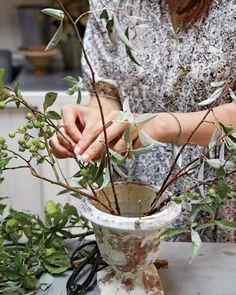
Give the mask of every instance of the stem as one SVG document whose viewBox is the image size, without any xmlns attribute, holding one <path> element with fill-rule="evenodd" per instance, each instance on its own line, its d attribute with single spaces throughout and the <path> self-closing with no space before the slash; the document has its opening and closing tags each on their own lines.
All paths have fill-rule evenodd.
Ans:
<svg viewBox="0 0 236 295">
<path fill-rule="evenodd" d="M 108 168 L 111 184 L 112 189 L 115 201 L 116 209 L 118 214 L 120 215 L 120 210 L 117 198 L 117 196 L 112 176 L 112 170 L 110 157 L 109 150 L 108 141 L 107 137 L 105 120 L 103 111 L 100 99 L 98 94 L 96 85 L 95 74 L 90 62 L 83 44 L 82 38 L 81 37 L 77 26 L 75 22 L 60 0 L 56 0 L 69 19 L 73 26 L 75 30 L 77 36 L 80 43 L 81 48 L 84 55 L 84 57 L 89 68 L 91 73 L 92 80 L 92 84 L 95 96 L 96 97 L 100 112 L 103 126 L 103 131 L 104 135 L 105 145 L 107 157 Z"/>
<path fill-rule="evenodd" d="M 230 87 L 231 86 L 227 84 L 223 92 L 218 99 L 218 100 L 215 100 L 209 108 L 206 113 L 202 119 L 194 129 L 191 133 L 186 142 L 181 148 L 178 153 L 176 157 L 169 170 L 169 172 L 164 180 L 162 185 L 160 189 L 160 192 L 163 193 L 164 191 L 168 186 L 166 186 L 167 183 L 174 170 L 178 160 L 183 151 L 189 143 L 191 139 L 197 130 L 205 120 L 209 114 L 213 109 L 213 108 L 216 104 L 219 99 L 225 95 Z M 158 198 L 160 196 L 159 192 L 158 194 Z M 157 199 L 156 197 L 155 202 L 156 204 Z M 164 190 L 162 189 L 165 188 Z"/>
</svg>

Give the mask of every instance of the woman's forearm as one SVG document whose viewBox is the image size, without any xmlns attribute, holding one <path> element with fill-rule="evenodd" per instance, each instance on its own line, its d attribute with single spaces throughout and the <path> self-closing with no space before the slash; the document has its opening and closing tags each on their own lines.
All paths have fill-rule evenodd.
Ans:
<svg viewBox="0 0 236 295">
<path fill-rule="evenodd" d="M 164 142 L 171 143 L 175 142 L 179 144 L 185 144 L 190 136 L 198 125 L 203 119 L 207 112 L 207 110 L 202 111 L 186 113 L 173 113 L 173 115 L 166 113 L 159 113 L 155 119 L 153 120 L 154 136 L 157 140 Z M 214 108 L 207 116 L 199 127 L 194 133 L 190 139 L 189 144 L 196 144 L 205 146 L 210 142 L 212 135 L 217 126 L 219 128 L 219 122 L 225 125 L 231 124 L 236 131 L 236 103 L 229 103 Z"/>
</svg>

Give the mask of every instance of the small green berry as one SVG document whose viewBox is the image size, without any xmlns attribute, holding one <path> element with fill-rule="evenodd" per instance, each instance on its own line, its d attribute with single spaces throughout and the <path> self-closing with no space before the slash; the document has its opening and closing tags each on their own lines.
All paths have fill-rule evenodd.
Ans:
<svg viewBox="0 0 236 295">
<path fill-rule="evenodd" d="M 18 140 L 18 144 L 20 145 L 24 145 L 26 141 L 24 138 L 22 138 Z"/>
<path fill-rule="evenodd" d="M 234 131 L 233 130 L 233 126 L 230 124 L 226 125 L 224 125 L 224 128 L 227 133 Z"/>
<path fill-rule="evenodd" d="M 3 144 L 2 146 L 2 150 L 6 150 L 8 148 L 7 144 Z"/>
<path fill-rule="evenodd" d="M 28 129 L 32 129 L 34 127 L 33 123 L 29 122 L 28 124 L 27 122 L 27 127 Z"/>
<path fill-rule="evenodd" d="M 30 151 L 32 153 L 33 153 L 37 152 L 37 148 L 33 146 L 31 146 Z"/>
<path fill-rule="evenodd" d="M 19 146 L 19 150 L 20 152 L 24 152 L 25 150 L 26 149 L 22 146 Z"/>
<path fill-rule="evenodd" d="M 4 144 L 5 142 L 5 138 L 1 137 L 0 138 L 0 144 Z"/>
<path fill-rule="evenodd" d="M 208 190 L 208 195 L 213 197 L 216 196 L 216 192 L 215 189 L 211 188 Z"/>
<path fill-rule="evenodd" d="M 38 145 L 40 150 L 44 150 L 46 146 L 45 145 L 45 144 L 40 142 L 39 145 Z"/>
<path fill-rule="evenodd" d="M 38 157 L 37 155 L 37 162 L 38 164 L 42 164 L 44 162 L 45 158 L 39 155 Z"/>
<path fill-rule="evenodd" d="M 40 138 L 39 137 L 35 137 L 34 139 L 33 137 L 32 144 L 34 145 L 38 145 L 40 142 Z"/>
<path fill-rule="evenodd" d="M 14 138 L 16 134 L 15 132 L 11 131 L 12 132 L 8 132 L 10 133 L 8 134 L 10 138 Z"/>
<path fill-rule="evenodd" d="M 44 122 L 40 122 L 40 128 L 41 128 L 45 127 L 46 123 Z"/>
<path fill-rule="evenodd" d="M 31 113 L 27 113 L 26 118 L 26 119 L 31 120 L 33 119 L 33 114 Z"/>
<path fill-rule="evenodd" d="M 50 132 L 51 133 L 47 132 L 46 131 L 45 136 L 48 140 L 49 139 L 51 138 L 53 134 Z"/>
<path fill-rule="evenodd" d="M 31 143 L 27 142 L 24 144 L 24 146 L 26 149 L 30 149 L 31 147 Z"/>
<path fill-rule="evenodd" d="M 34 121 L 33 124 L 34 127 L 36 128 L 40 128 L 40 122 L 38 121 Z"/>
<path fill-rule="evenodd" d="M 80 174 L 85 177 L 87 177 L 89 173 L 88 169 L 84 168 L 83 167 L 80 171 Z"/>
<path fill-rule="evenodd" d="M 6 104 L 4 102 L 0 101 L 0 110 L 2 110 L 6 108 Z"/>
<path fill-rule="evenodd" d="M 21 133 L 25 133 L 27 131 L 27 127 L 25 125 L 21 125 L 18 127 L 18 131 Z"/>
</svg>

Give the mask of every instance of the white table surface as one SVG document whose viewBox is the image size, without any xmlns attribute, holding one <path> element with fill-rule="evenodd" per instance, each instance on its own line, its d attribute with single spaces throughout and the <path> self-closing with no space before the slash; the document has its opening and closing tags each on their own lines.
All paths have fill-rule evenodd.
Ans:
<svg viewBox="0 0 236 295">
<path fill-rule="evenodd" d="M 165 291 L 165 295 L 236 295 L 236 244 L 212 243 L 204 243 L 198 257 L 190 266 L 188 262 L 188 257 L 191 251 L 191 243 L 165 242 L 163 244 L 159 259 L 168 259 L 168 268 L 159 270 L 159 274 Z M 47 294 L 50 295 L 66 295 L 66 282 L 69 277 L 65 275 L 55 279 L 52 286 L 46 292 L 37 292 L 37 295 Z M 92 289 L 84 295 L 94 295 L 98 294 L 96 286 Z"/>
</svg>

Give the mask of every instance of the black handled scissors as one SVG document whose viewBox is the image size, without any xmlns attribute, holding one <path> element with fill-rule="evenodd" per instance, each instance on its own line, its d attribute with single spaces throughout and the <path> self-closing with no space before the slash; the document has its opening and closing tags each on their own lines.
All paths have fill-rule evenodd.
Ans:
<svg viewBox="0 0 236 295">
<path fill-rule="evenodd" d="M 83 294 L 92 285 L 96 272 L 106 267 L 107 265 L 102 259 L 99 249 L 98 249 L 96 241 L 88 241 L 79 246 L 72 254 L 70 260 L 71 264 L 74 269 L 73 272 L 69 278 L 66 285 L 67 295 L 76 295 Z M 87 265 L 91 265 L 91 269 L 88 273 L 87 277 L 82 284 L 77 283 L 77 281 L 82 272 Z M 76 268 L 74 261 L 84 258 L 84 259 L 80 265 Z M 83 255 L 84 252 L 87 255 Z"/>
</svg>

